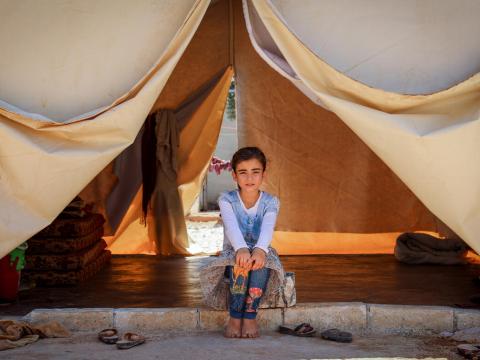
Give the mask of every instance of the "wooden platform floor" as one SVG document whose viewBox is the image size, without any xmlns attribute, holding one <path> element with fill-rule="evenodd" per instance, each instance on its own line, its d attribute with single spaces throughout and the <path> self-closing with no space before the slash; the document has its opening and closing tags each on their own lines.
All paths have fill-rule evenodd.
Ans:
<svg viewBox="0 0 480 360">
<path fill-rule="evenodd" d="M 408 265 L 397 262 L 392 255 L 319 255 L 315 256 L 283 256 L 282 261 L 285 269 L 296 273 L 297 302 L 358 302 L 389 304 L 444 305 L 452 306 L 456 303 L 468 303 L 471 295 L 480 293 L 480 289 L 472 280 L 480 275 L 480 266 L 476 264 L 456 266 L 426 265 Z M 127 307 L 155 308 L 160 307 L 196 307 L 202 305 L 199 275 L 199 268 L 208 261 L 209 257 L 164 257 L 135 255 L 136 256 L 113 256 L 111 264 L 89 281 L 75 287 L 57 288 L 38 288 L 19 292 L 19 298 L 15 304 L 0 307 L 0 315 L 23 315 L 35 308 L 100 307 L 114 308 Z"/>
</svg>

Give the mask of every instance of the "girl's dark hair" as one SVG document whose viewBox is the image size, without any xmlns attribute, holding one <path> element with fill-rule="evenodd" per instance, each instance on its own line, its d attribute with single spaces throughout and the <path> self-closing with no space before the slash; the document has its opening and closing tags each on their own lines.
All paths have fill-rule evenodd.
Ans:
<svg viewBox="0 0 480 360">
<path fill-rule="evenodd" d="M 265 155 L 258 147 L 245 147 L 236 151 L 232 158 L 231 163 L 232 168 L 235 173 L 236 171 L 236 167 L 240 162 L 252 159 L 256 159 L 262 164 L 264 172 L 266 169 L 266 163 L 267 163 Z"/>
</svg>

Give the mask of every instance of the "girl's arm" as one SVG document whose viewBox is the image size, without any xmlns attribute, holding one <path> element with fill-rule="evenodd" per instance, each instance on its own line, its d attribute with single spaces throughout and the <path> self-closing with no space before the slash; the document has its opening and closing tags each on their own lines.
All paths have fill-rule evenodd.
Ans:
<svg viewBox="0 0 480 360">
<path fill-rule="evenodd" d="M 244 239 L 240 229 L 235 215 L 232 207 L 229 202 L 220 200 L 219 203 L 220 210 L 225 231 L 227 238 L 230 242 L 236 253 L 235 256 L 235 261 L 236 265 L 246 268 L 250 269 L 252 264 L 251 259 L 251 255 L 248 247 Z"/>
<path fill-rule="evenodd" d="M 272 240 L 275 225 L 277 216 L 277 212 L 269 211 L 264 216 L 262 222 L 259 238 L 254 248 L 251 259 L 253 263 L 252 270 L 256 270 L 260 269 L 264 267 L 266 262 L 266 258 L 269 251 L 269 246 Z"/>
<path fill-rule="evenodd" d="M 220 211 L 221 215 L 227 237 L 235 251 L 237 251 L 242 248 L 248 248 L 238 224 L 235 214 L 231 205 L 228 201 L 219 200 L 218 205 L 219 203 Z"/>
<path fill-rule="evenodd" d="M 259 248 L 268 254 L 270 245 L 272 240 L 273 236 L 274 229 L 277 217 L 277 213 L 270 211 L 264 215 L 261 227 L 260 232 L 259 238 L 254 248 Z"/>
</svg>

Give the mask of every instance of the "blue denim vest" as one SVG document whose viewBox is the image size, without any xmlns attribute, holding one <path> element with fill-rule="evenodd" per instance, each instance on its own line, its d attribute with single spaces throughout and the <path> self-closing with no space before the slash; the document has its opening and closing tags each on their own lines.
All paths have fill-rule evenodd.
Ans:
<svg viewBox="0 0 480 360">
<path fill-rule="evenodd" d="M 265 192 L 263 192 L 255 215 L 251 215 L 247 214 L 242 204 L 237 190 L 232 190 L 234 191 L 225 192 L 220 195 L 219 200 L 228 201 L 232 206 L 234 213 L 236 216 L 239 227 L 245 240 L 250 249 L 254 247 L 258 240 L 260 233 L 262 221 L 265 214 L 270 211 L 278 213 L 279 207 L 279 201 L 276 197 Z M 223 246 L 224 250 L 228 248 L 232 248 L 225 235 L 224 236 L 224 241 Z"/>
</svg>

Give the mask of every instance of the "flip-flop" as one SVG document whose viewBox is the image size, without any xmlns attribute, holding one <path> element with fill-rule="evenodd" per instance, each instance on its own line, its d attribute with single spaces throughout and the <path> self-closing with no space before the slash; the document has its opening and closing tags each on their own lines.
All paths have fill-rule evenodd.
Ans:
<svg viewBox="0 0 480 360">
<path fill-rule="evenodd" d="M 316 332 L 316 331 L 310 324 L 306 323 L 302 323 L 298 325 L 283 325 L 279 326 L 279 332 L 283 334 L 285 334 L 302 337 L 312 337 Z"/>
<path fill-rule="evenodd" d="M 114 328 L 109 328 L 111 329 L 105 329 L 99 332 L 98 335 L 98 339 L 106 344 L 116 344 L 119 338 L 118 335 L 118 331 Z"/>
<path fill-rule="evenodd" d="M 457 352 L 464 357 L 468 359 L 476 358 L 476 356 L 480 354 L 480 344 L 461 344 L 457 346 Z"/>
<path fill-rule="evenodd" d="M 480 304 L 480 294 L 475 294 L 469 297 L 470 302 L 477 304 Z"/>
<path fill-rule="evenodd" d="M 132 333 L 125 333 L 123 336 L 122 340 L 118 340 L 116 344 L 118 349 L 128 349 L 141 344 L 145 342 L 147 340 L 143 336 L 138 334 Z"/>
<path fill-rule="evenodd" d="M 454 306 L 459 308 L 468 309 L 480 309 L 480 304 L 470 303 L 455 303 Z"/>
<path fill-rule="evenodd" d="M 344 331 L 343 331 L 336 329 L 329 329 L 324 331 L 319 335 L 324 339 L 339 342 L 347 343 L 352 342 L 353 337 L 351 333 Z"/>
</svg>

